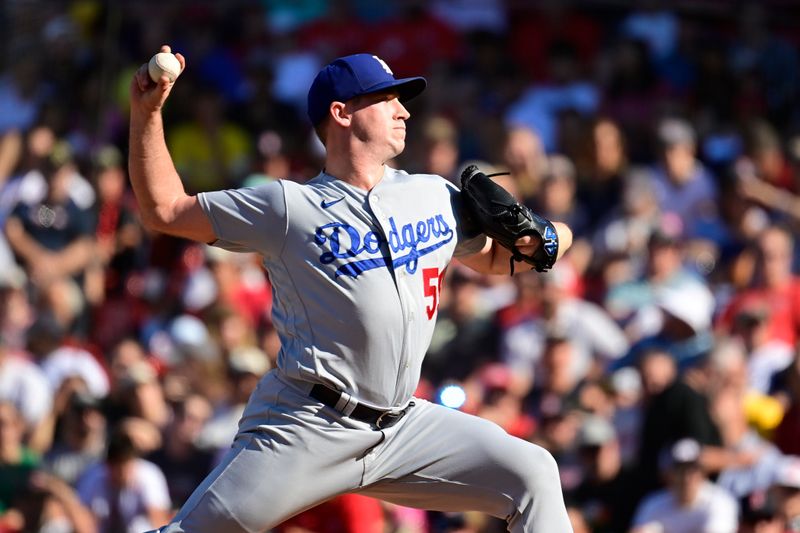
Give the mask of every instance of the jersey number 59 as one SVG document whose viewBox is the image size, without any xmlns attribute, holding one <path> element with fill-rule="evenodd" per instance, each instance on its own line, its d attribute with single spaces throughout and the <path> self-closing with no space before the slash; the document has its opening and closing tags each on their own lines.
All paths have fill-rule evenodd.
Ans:
<svg viewBox="0 0 800 533">
<path fill-rule="evenodd" d="M 446 268 L 440 272 L 438 268 L 425 268 L 422 270 L 423 278 L 423 285 L 425 298 L 432 298 L 430 305 L 426 305 L 427 320 L 431 320 L 437 311 L 439 304 L 442 284 L 445 274 Z"/>
</svg>

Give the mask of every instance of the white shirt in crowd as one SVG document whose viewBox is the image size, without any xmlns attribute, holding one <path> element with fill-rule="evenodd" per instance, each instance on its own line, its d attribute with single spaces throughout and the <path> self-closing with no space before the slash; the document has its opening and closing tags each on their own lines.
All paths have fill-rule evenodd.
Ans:
<svg viewBox="0 0 800 533">
<path fill-rule="evenodd" d="M 46 377 L 36 364 L 19 355 L 9 354 L 0 361 L 0 400 L 9 401 L 14 404 L 27 424 L 35 426 L 50 412 L 52 405 L 52 389 Z"/>
<path fill-rule="evenodd" d="M 734 498 L 724 489 L 708 481 L 704 481 L 693 504 L 682 508 L 673 493 L 667 489 L 656 492 L 649 496 L 639 505 L 633 521 L 634 530 L 645 533 L 736 533 L 738 526 L 738 505 Z"/>
<path fill-rule="evenodd" d="M 622 330 L 602 308 L 590 302 L 577 298 L 567 298 L 559 306 L 551 326 L 561 331 L 573 342 L 576 358 L 573 362 L 573 375 L 579 380 L 588 373 L 595 355 L 606 361 L 614 360 L 624 355 L 629 350 L 629 344 Z M 501 342 L 501 356 L 504 362 L 517 372 L 530 372 L 539 364 L 546 340 L 548 324 L 545 320 L 539 318 L 525 321 L 510 328 L 503 335 Z"/>
<path fill-rule="evenodd" d="M 135 459 L 132 483 L 117 493 L 117 503 L 122 519 L 127 526 L 127 531 L 113 533 L 140 533 L 160 526 L 162 524 L 151 524 L 148 515 L 148 509 L 169 510 L 171 506 L 166 479 L 161 470 L 154 464 L 143 459 Z M 77 490 L 81 500 L 90 510 L 99 521 L 99 531 L 108 532 L 108 521 L 111 514 L 113 491 L 110 483 L 108 467 L 103 461 L 89 468 L 78 483 Z"/>
<path fill-rule="evenodd" d="M 793 361 L 794 353 L 792 346 L 780 340 L 776 340 L 768 343 L 756 349 L 749 354 L 748 363 L 748 368 L 749 384 L 751 388 L 763 394 L 768 394 L 772 377 L 777 373 L 783 370 Z"/>
</svg>

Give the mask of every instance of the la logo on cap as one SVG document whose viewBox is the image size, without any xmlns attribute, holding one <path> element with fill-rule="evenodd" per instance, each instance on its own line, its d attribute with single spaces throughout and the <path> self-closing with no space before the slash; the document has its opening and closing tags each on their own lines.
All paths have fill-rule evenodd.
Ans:
<svg viewBox="0 0 800 533">
<path fill-rule="evenodd" d="M 374 54 L 372 57 L 377 61 L 388 74 L 393 75 L 393 73 L 386 62 Z"/>
</svg>

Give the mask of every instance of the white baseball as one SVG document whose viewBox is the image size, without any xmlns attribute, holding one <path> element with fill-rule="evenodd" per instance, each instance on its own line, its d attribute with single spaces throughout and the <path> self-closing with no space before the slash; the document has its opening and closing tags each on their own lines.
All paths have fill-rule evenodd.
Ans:
<svg viewBox="0 0 800 533">
<path fill-rule="evenodd" d="M 162 76 L 166 75 L 170 82 L 174 82 L 181 72 L 181 65 L 177 58 L 174 54 L 166 52 L 161 52 L 154 55 L 149 62 L 148 67 L 148 71 L 151 78 L 154 82 L 158 82 Z"/>
</svg>

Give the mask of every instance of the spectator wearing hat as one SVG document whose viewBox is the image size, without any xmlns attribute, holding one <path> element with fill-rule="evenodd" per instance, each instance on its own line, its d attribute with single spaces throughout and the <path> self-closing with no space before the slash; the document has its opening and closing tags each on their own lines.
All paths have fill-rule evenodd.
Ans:
<svg viewBox="0 0 800 533">
<path fill-rule="evenodd" d="M 768 416 L 778 420 L 782 413 L 775 401 L 749 388 L 746 354 L 740 343 L 730 339 L 720 339 L 710 355 L 708 363 L 711 414 L 719 429 L 727 458 L 721 466 L 716 482 L 739 499 L 749 494 L 767 489 L 772 480 L 775 466 L 782 455 L 775 445 L 764 438 L 751 425 L 758 427 L 755 422 L 763 425 Z M 777 422 L 772 422 L 772 429 Z"/>
<path fill-rule="evenodd" d="M 45 179 L 44 192 L 20 192 L 20 200 L 6 222 L 5 230 L 8 241 L 16 256 L 37 283 L 46 284 L 62 276 L 80 277 L 92 259 L 94 219 L 87 206 L 81 207 L 70 195 L 75 169 L 69 148 L 63 142 L 54 147 L 43 172 Z"/>
<path fill-rule="evenodd" d="M 107 424 L 98 399 L 85 392 L 75 392 L 70 395 L 66 408 L 59 420 L 59 429 L 52 446 L 44 456 L 43 463 L 46 469 L 68 484 L 75 486 L 78 480 L 88 467 L 103 459 L 105 453 Z"/>
<path fill-rule="evenodd" d="M 641 375 L 635 367 L 625 367 L 609 373 L 606 377 L 612 404 L 612 412 L 610 419 L 615 429 L 619 443 L 624 464 L 629 465 L 635 462 L 639 449 L 639 437 L 644 409 L 642 383 Z"/>
<path fill-rule="evenodd" d="M 171 390 L 171 382 L 180 382 L 180 387 L 205 395 L 214 405 L 225 395 L 225 385 L 224 363 L 218 344 L 212 336 L 207 323 L 195 316 L 185 313 L 176 316 L 169 314 L 165 316 L 174 318 L 165 322 L 160 321 L 164 317 L 156 317 L 150 325 L 146 343 L 154 357 L 156 364 L 169 370 L 165 375 L 165 391 Z M 166 417 L 158 421 L 153 420 L 159 427 L 163 427 Z"/>
<path fill-rule="evenodd" d="M 273 130 L 266 130 L 259 135 L 256 144 L 256 150 L 252 172 L 243 180 L 243 186 L 249 187 L 264 184 L 279 179 L 296 179 L 292 175 L 291 160 L 287 151 L 286 142 L 280 132 Z"/>
<path fill-rule="evenodd" d="M 661 226 L 662 213 L 657 200 L 654 184 L 648 171 L 642 168 L 632 168 L 626 173 L 622 182 L 621 201 L 608 208 L 608 213 L 598 224 L 591 238 L 593 251 L 601 267 L 613 256 L 622 256 L 632 264 L 627 268 L 632 272 L 620 280 L 606 281 L 607 285 L 612 286 L 635 277 L 642 268 L 643 258 L 647 252 L 648 239 L 653 232 Z"/>
<path fill-rule="evenodd" d="M 766 120 L 756 120 L 747 132 L 748 157 L 740 159 L 736 164 L 737 190 L 743 197 L 770 211 L 772 215 L 791 224 L 800 223 L 800 175 L 784 151 L 782 140 L 775 129 Z M 789 152 L 796 162 L 797 151 L 790 145 Z"/>
<path fill-rule="evenodd" d="M 626 531 L 634 512 L 637 500 L 635 496 L 637 488 L 636 473 L 634 469 L 624 466 L 620 445 L 615 429 L 609 421 L 599 415 L 589 415 L 582 422 L 577 437 L 578 453 L 583 469 L 583 478 L 578 486 L 566 496 L 566 501 L 582 510 L 594 533 L 612 533 Z"/>
<path fill-rule="evenodd" d="M 629 338 L 637 340 L 653 332 L 658 323 L 657 310 L 659 291 L 669 288 L 675 291 L 686 291 L 686 298 L 692 297 L 692 290 L 703 291 L 698 285 L 704 285 L 703 281 L 686 267 L 684 257 L 683 224 L 672 213 L 661 216 L 658 224 L 647 237 L 643 263 L 637 267 L 641 272 L 636 278 L 610 287 L 605 296 L 604 305 L 615 319 L 624 325 Z"/>
<path fill-rule="evenodd" d="M 631 531 L 633 533 L 647 533 L 651 531 L 663 531 L 673 533 L 693 533 L 697 532 L 736 533 L 738 526 L 738 508 L 736 500 L 726 491 L 708 480 L 700 464 L 701 444 L 692 439 L 681 439 L 672 445 L 662 454 L 661 467 L 668 480 L 668 487 L 653 493 L 646 497 L 636 510 Z"/>
<path fill-rule="evenodd" d="M 636 363 L 641 354 L 648 350 L 654 349 L 666 351 L 672 355 L 682 370 L 699 363 L 712 349 L 714 340 L 711 331 L 712 316 L 715 308 L 714 297 L 704 283 L 692 282 L 681 288 L 661 287 L 654 294 L 654 307 L 648 311 L 653 314 L 645 319 L 654 321 L 641 329 L 654 326 L 653 331 L 633 344 L 625 356 L 614 362 L 614 367 L 618 368 Z"/>
<path fill-rule="evenodd" d="M 689 235 L 693 235 L 704 224 L 712 222 L 716 223 L 718 193 L 714 178 L 696 157 L 697 138 L 694 129 L 689 122 L 678 118 L 666 118 L 658 125 L 657 134 L 661 149 L 662 162 L 653 168 L 653 178 L 657 198 L 662 211 L 675 213 L 684 221 Z"/>
<path fill-rule="evenodd" d="M 546 413 L 557 406 L 561 410 L 576 408 L 580 405 L 580 392 L 586 381 L 584 375 L 580 375 L 575 372 L 575 360 L 577 356 L 576 344 L 563 329 L 553 327 L 546 330 L 542 340 L 543 344 L 540 362 L 532 375 L 534 379 L 532 388 L 526 398 L 526 404 L 537 420 L 547 416 Z"/>
</svg>

